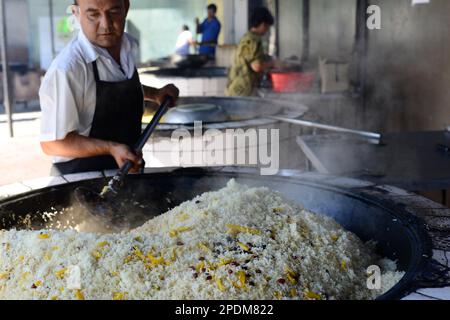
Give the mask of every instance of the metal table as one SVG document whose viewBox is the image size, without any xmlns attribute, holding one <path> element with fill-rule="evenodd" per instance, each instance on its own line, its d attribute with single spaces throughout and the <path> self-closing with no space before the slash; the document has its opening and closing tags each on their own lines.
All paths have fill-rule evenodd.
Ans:
<svg viewBox="0 0 450 320">
<path fill-rule="evenodd" d="M 351 136 L 339 134 L 330 134 L 298 137 L 297 142 L 314 168 L 321 173 L 362 178 L 381 184 L 392 185 L 408 190 L 415 191 L 445 190 L 450 189 L 450 152 L 440 149 L 438 145 L 450 146 L 450 132 L 442 131 L 440 132 L 423 132 L 388 134 L 383 136 L 382 145 L 376 145 Z"/>
</svg>

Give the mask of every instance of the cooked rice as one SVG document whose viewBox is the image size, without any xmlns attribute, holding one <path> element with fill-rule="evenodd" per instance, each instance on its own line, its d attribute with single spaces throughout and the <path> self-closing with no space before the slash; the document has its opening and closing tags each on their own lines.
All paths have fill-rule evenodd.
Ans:
<svg viewBox="0 0 450 320">
<path fill-rule="evenodd" d="M 148 222 L 143 226 L 130 232 L 115 234 L 79 233 L 73 230 L 59 231 L 0 231 L 0 299 L 249 299 L 372 299 L 391 289 L 405 274 L 397 271 L 395 263 L 375 255 L 373 245 L 364 243 L 352 233 L 346 231 L 330 218 L 312 213 L 283 199 L 281 195 L 266 188 L 249 188 L 231 180 L 225 189 L 204 194 Z M 382 290 L 367 290 L 367 267 L 371 265 L 379 265 L 382 269 Z M 81 271 L 81 284 L 79 288 L 72 283 L 74 266 Z"/>
</svg>

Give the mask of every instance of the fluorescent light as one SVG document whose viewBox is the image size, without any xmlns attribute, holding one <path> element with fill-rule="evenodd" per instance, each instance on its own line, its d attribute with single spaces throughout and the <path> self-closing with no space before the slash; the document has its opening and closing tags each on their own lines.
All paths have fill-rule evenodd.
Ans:
<svg viewBox="0 0 450 320">
<path fill-rule="evenodd" d="M 431 0 L 412 0 L 412 6 L 418 5 L 421 4 L 429 4 Z"/>
</svg>

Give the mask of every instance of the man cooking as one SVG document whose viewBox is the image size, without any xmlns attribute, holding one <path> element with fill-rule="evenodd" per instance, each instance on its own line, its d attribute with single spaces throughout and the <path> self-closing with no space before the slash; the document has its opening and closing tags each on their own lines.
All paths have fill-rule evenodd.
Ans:
<svg viewBox="0 0 450 320">
<path fill-rule="evenodd" d="M 45 77 L 40 90 L 40 100 L 42 112 L 41 146 L 45 154 L 53 157 L 52 175 L 59 175 L 121 168 L 128 159 L 134 163 L 133 172 L 137 172 L 143 164 L 142 155 L 135 153 L 132 148 L 140 137 L 144 100 L 148 100 L 161 103 L 167 95 L 175 102 L 179 94 L 178 89 L 172 85 L 157 89 L 141 85 L 133 57 L 136 42 L 124 32 L 126 19 L 130 4 L 130 0 L 77 0 L 72 7 L 72 12 L 79 22 L 81 29 L 78 35 L 54 60 Z"/>
<path fill-rule="evenodd" d="M 207 55 L 211 58 L 215 58 L 216 48 L 217 43 L 218 45 L 218 40 L 221 29 L 221 24 L 216 16 L 217 12 L 217 6 L 214 4 L 210 4 L 207 8 L 207 18 L 201 24 L 198 18 L 196 19 L 197 29 L 197 33 L 202 35 L 202 39 L 199 51 L 200 54 Z"/>
<path fill-rule="evenodd" d="M 259 7 L 253 13 L 250 22 L 250 30 L 244 35 L 239 44 L 233 65 L 230 71 L 228 83 L 225 94 L 228 96 L 250 96 L 255 95 L 256 89 L 260 81 L 263 74 L 271 68 L 275 66 L 275 61 L 266 61 L 262 41 L 262 37 L 267 34 L 274 22 L 274 18 L 268 9 L 264 7 Z"/>
<path fill-rule="evenodd" d="M 182 55 L 182 56 L 189 55 L 191 46 L 195 45 L 195 40 L 194 42 L 193 36 L 189 29 L 188 25 L 183 25 L 182 30 L 178 37 L 176 44 L 175 50 L 175 54 Z"/>
</svg>

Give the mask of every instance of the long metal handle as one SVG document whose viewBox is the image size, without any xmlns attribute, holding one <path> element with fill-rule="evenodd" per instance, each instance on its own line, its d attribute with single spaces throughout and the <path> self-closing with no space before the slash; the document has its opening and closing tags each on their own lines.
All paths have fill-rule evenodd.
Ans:
<svg viewBox="0 0 450 320">
<path fill-rule="evenodd" d="M 140 137 L 135 147 L 135 152 L 140 153 L 143 149 L 148 140 L 156 128 L 162 118 L 169 108 L 173 101 L 171 97 L 166 96 L 163 102 L 157 111 L 153 118 L 144 131 Z M 131 161 L 127 161 L 117 174 L 117 177 L 123 177 L 127 175 L 134 165 Z"/>
<path fill-rule="evenodd" d="M 150 123 L 149 123 L 144 131 L 135 147 L 135 151 L 140 153 L 143 149 L 146 143 L 156 128 L 162 118 L 172 104 L 173 102 L 172 98 L 168 96 L 166 96 L 163 102 L 160 107 L 155 114 Z"/>
<path fill-rule="evenodd" d="M 309 121 L 306 121 L 297 119 L 293 119 L 276 116 L 269 116 L 269 118 L 280 121 L 297 125 L 307 127 L 332 131 L 357 135 L 367 138 L 381 140 L 382 135 L 379 133 L 363 131 L 356 130 L 345 128 L 317 123 Z"/>
</svg>

